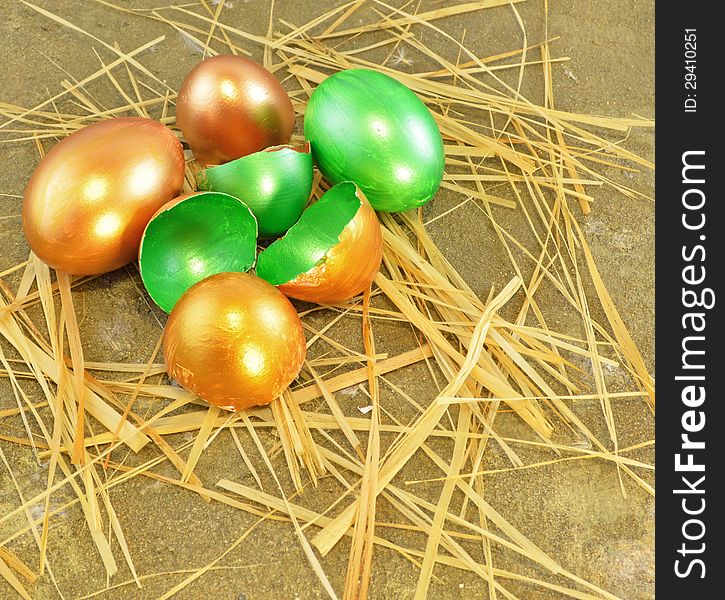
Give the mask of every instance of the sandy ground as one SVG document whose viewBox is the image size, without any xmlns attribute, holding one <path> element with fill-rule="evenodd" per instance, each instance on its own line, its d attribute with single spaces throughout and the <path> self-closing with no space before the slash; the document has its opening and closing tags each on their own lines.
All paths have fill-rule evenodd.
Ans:
<svg viewBox="0 0 725 600">
<path fill-rule="evenodd" d="M 627 483 L 627 498 L 622 498 L 615 469 L 595 461 L 581 461 L 488 477 L 486 498 L 537 544 L 577 574 L 628 600 L 653 598 L 653 499 Z M 563 110 L 619 116 L 654 114 L 654 2 L 635 0 L 564 0 L 550 3 L 548 33 L 554 54 L 572 59 L 554 66 L 556 105 Z M 112 500 L 123 521 L 138 571 L 147 574 L 199 567 L 213 560 L 255 520 L 250 515 L 216 504 L 206 504 L 194 494 L 139 478 L 113 491 Z M 591 215 L 580 219 L 610 291 L 649 366 L 654 370 L 654 208 L 651 201 L 627 199 L 601 187 L 590 191 L 596 198 Z M 60 89 L 59 82 L 71 75 L 79 79 L 99 68 L 90 39 L 46 19 L 15 0 L 0 0 L 0 100 L 30 107 Z M 265 523 L 222 562 L 235 568 L 210 572 L 181 592 L 177 597 L 243 600 L 325 597 L 288 525 Z M 87 360 L 147 361 L 165 315 L 148 307 L 136 269 L 119 270 L 82 287 L 76 298 Z M 119 13 L 90 1 L 36 0 L 41 5 L 127 50 L 164 33 L 168 39 L 144 55 L 144 64 L 175 89 L 201 54 L 178 33 L 149 20 Z M 466 205 L 430 226 L 433 238 L 477 293 L 487 293 L 493 283 L 498 288 L 510 278 L 509 264 L 476 209 Z M 78 508 L 72 508 L 53 520 L 49 555 L 58 583 L 68 599 L 103 588 L 107 580 Z M 0 193 L 0 220 L 0 271 L 25 259 L 28 251 L 20 226 L 18 198 L 38 158 L 33 144 L 1 146 Z M 482 56 L 520 47 L 523 39 L 511 9 L 504 7 L 437 23 L 459 39 L 464 32 L 468 46 Z M 371 598 L 409 598 L 415 589 L 417 570 L 399 556 L 376 548 Z M 209 483 L 223 477 L 252 482 L 238 456 L 227 454 L 229 440 L 215 442 L 203 456 L 197 472 Z M 654 437 L 652 418 L 640 401 L 620 401 L 615 409 L 621 445 Z M 0 441 L 27 498 L 44 489 L 47 474 L 28 450 Z M 484 589 L 479 579 L 459 571 L 439 569 L 430 593 L 431 598 L 481 598 Z M 265 0 L 231 0 L 221 14 L 224 21 L 251 32 L 265 32 L 269 7 Z M 392 380 L 422 402 L 432 397 L 433 387 L 421 365 L 393 373 Z M 98 597 L 105 598 L 153 598 L 180 580 L 178 574 L 147 579 L 143 592 L 131 586 Z M 277 0 L 275 13 L 298 25 L 336 3 L 327 1 L 314 4 Z M 518 5 L 530 44 L 544 39 L 543 2 L 531 0 Z M 413 337 L 393 326 L 376 330 L 379 351 L 393 353 L 412 347 Z M 345 541 L 321 562 L 336 588 L 342 588 L 348 549 Z M 612 179 L 653 195 L 652 174 L 630 174 L 613 167 L 605 171 Z M 18 504 L 5 468 L 0 465 L 0 516 Z M 653 134 L 637 133 L 625 142 L 626 148 L 653 159 Z M 510 590 L 520 598 L 534 600 L 559 598 L 557 594 L 511 581 Z M 300 501 L 306 505 L 327 504 L 335 490 L 325 480 Z M 28 535 L 10 543 L 11 549 L 35 565 L 38 550 Z M 434 467 L 422 460 L 411 463 L 402 474 L 407 479 L 431 477 Z M 598 402 L 578 408 L 601 433 L 606 431 Z M 426 218 L 440 214 L 458 201 L 442 193 L 426 209 Z M 542 574 L 502 551 L 496 563 L 532 575 Z M 341 325 L 335 336 L 359 346 L 359 328 L 354 323 Z M 523 92 L 531 99 L 541 101 L 540 77 L 530 74 Z M 58 597 L 47 576 L 34 586 L 35 598 Z M 504 415 L 497 422 L 499 429 L 513 436 L 521 433 L 520 424 Z M 548 306 L 554 326 L 564 330 L 572 317 L 564 312 Z M 7 382 L 0 379 L 0 408 L 14 405 Z M 486 467 L 506 464 L 493 447 Z M 426 42 L 445 51 L 446 41 L 427 34 Z M 501 221 L 516 230 L 515 217 L 498 212 Z M 0 581 L 0 598 L 13 597 L 9 588 Z M 21 521 L 0 528 L 3 540 Z M 353 408 L 360 399 L 352 396 L 340 400 Z M 113 89 L 93 89 L 101 101 Z M 59 493 L 52 500 L 58 505 L 72 496 Z M 112 583 L 129 579 L 123 567 Z M 434 500 L 439 487 L 420 492 Z M 163 3 L 137 1 L 128 5 L 150 6 Z"/>
</svg>

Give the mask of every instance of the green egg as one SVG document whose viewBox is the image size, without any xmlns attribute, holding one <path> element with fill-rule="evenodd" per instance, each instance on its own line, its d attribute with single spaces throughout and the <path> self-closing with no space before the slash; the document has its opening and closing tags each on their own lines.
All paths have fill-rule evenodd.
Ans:
<svg viewBox="0 0 725 600">
<path fill-rule="evenodd" d="M 199 192 L 178 197 L 166 204 L 151 218 L 143 234 L 139 250 L 139 268 L 144 285 L 154 302 L 164 310 L 169 313 L 183 293 L 196 283 L 214 274 L 228 272 L 246 272 L 254 265 L 256 258 L 257 224 L 254 215 L 244 203 L 231 195 L 215 192 Z"/>
<path fill-rule="evenodd" d="M 304 209 L 310 196 L 313 179 L 313 162 L 308 143 L 301 151 L 289 145 L 271 147 L 218 166 L 209 167 L 198 176 L 197 181 L 199 189 L 223 192 L 241 199 L 252 211 L 257 219 L 260 238 L 276 237 L 283 234 L 298 220 Z"/>
<path fill-rule="evenodd" d="M 314 91 L 307 105 L 304 121 L 304 133 L 311 144 L 313 156 L 320 170 L 331 183 L 336 184 L 345 181 L 353 181 L 360 187 L 371 204 L 378 211 L 393 212 L 404 211 L 422 206 L 434 196 L 441 184 L 445 160 L 442 138 L 432 114 L 420 99 L 406 86 L 389 76 L 379 72 L 363 69 L 350 69 L 338 73 L 324 80 Z"/>
</svg>

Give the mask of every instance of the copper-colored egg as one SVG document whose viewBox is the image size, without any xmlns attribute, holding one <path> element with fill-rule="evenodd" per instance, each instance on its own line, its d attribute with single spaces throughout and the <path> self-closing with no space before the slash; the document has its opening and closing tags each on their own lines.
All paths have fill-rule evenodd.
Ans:
<svg viewBox="0 0 725 600">
<path fill-rule="evenodd" d="M 379 270 L 382 258 L 382 232 L 377 216 L 360 189 L 353 182 L 342 182 L 326 192 L 320 200 L 309 207 L 286 235 L 273 243 L 259 255 L 256 271 L 259 276 L 277 286 L 287 296 L 304 301 L 329 304 L 345 301 L 364 291 L 370 284 Z"/>
<path fill-rule="evenodd" d="M 116 269 L 131 261 L 136 255 L 144 227 L 158 208 L 181 192 L 184 178 L 184 157 L 181 145 L 171 131 L 161 123 L 143 118 L 113 118 L 91 125 L 72 134 L 51 149 L 35 170 L 25 190 L 22 215 L 25 235 L 33 252 L 52 268 L 78 275 L 96 275 Z"/>
<path fill-rule="evenodd" d="M 187 76 L 180 89 L 176 105 L 176 121 L 198 162 L 204 165 L 218 165 L 271 146 L 285 144 L 289 141 L 295 122 L 294 110 L 290 98 L 278 80 L 267 70 L 252 60 L 240 56 L 220 55 L 202 61 Z"/>
<path fill-rule="evenodd" d="M 301 322 L 294 308 L 283 294 L 265 281 L 247 273 L 221 273 L 207 278 L 191 287 L 174 306 L 164 330 L 163 347 L 167 372 L 185 388 L 212 404 L 228 410 L 239 410 L 268 403 L 280 395 L 298 375 L 306 355 L 306 343 Z"/>
</svg>

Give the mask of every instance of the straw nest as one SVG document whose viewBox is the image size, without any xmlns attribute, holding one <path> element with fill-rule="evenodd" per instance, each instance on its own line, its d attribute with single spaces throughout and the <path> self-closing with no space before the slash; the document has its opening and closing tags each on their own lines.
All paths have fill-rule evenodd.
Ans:
<svg viewBox="0 0 725 600">
<path fill-rule="evenodd" d="M 532 473 L 546 465 L 596 460 L 617 473 L 622 495 L 636 487 L 652 495 L 651 465 L 634 452 L 654 445 L 649 439 L 621 447 L 615 417 L 619 399 L 638 399 L 654 413 L 654 380 L 604 284 L 577 216 L 591 211 L 593 186 L 647 201 L 642 193 L 615 183 L 600 172 L 610 165 L 633 171 L 654 167 L 619 143 L 634 128 L 653 128 L 651 119 L 602 117 L 556 110 L 553 94 L 551 40 L 480 58 L 438 25 L 440 18 L 504 6 L 516 16 L 516 0 L 485 0 L 418 11 L 413 3 L 397 9 L 380 0 L 355 0 L 300 25 L 287 22 L 281 9 L 271 13 L 267 35 L 251 34 L 223 19 L 224 2 L 204 2 L 154 9 L 134 9 L 99 0 L 109 10 L 158 21 L 202 48 L 204 54 L 263 52 L 265 66 L 285 83 L 300 118 L 313 87 L 336 70 L 363 66 L 387 72 L 416 92 L 433 112 L 444 137 L 446 156 L 445 194 L 458 199 L 439 219 L 471 202 L 502 257 L 507 284 L 480 298 L 434 244 L 422 211 L 380 216 L 384 235 L 384 266 L 370 291 L 346 304 L 329 307 L 298 306 L 307 332 L 310 355 L 297 382 L 270 406 L 232 415 L 210 407 L 165 379 L 157 342 L 146 363 L 92 362 L 84 358 L 77 296 L 89 280 L 52 272 L 34 256 L 0 272 L 0 373 L 11 393 L 0 399 L 0 457 L 16 494 L 16 505 L 1 517 L 0 574 L 21 597 L 29 598 L 38 578 L 49 578 L 62 596 L 47 551 L 54 517 L 68 508 L 81 509 L 98 560 L 109 576 L 107 588 L 139 598 L 152 576 L 167 581 L 163 598 L 171 597 L 210 571 L 225 568 L 225 558 L 266 521 L 284 522 L 294 532 L 320 589 L 333 598 L 367 598 L 377 553 L 396 554 L 416 569 L 415 598 L 426 598 L 432 585 L 457 587 L 445 578 L 452 569 L 476 577 L 487 598 L 513 598 L 537 589 L 544 597 L 615 598 L 613 594 L 569 571 L 561 557 L 549 555 L 516 525 L 515 506 L 493 506 L 483 488 L 492 472 Z M 174 128 L 174 90 L 143 65 L 144 53 L 164 40 L 158 37 L 132 49 L 121 49 L 59 15 L 26 2 L 39 15 L 92 40 L 101 68 L 81 80 L 63 80 L 62 89 L 32 108 L 0 103 L 2 144 L 35 144 L 40 155 L 56 140 L 99 119 L 128 114 L 151 115 Z M 256 520 L 210 562 L 173 574 L 139 572 L 127 533 L 142 516 L 144 503 L 117 513 L 110 493 L 139 477 L 184 489 L 189 502 L 205 499 L 209 512 L 219 503 L 254 516 Z M 26 447 L 42 466 L 43 490 L 29 498 L 2 449 L 10 444 Z M 376 328 L 391 325 L 414 330 L 418 345 L 393 355 L 376 350 Z M 430 398 L 414 397 L 391 375 L 419 362 L 430 373 Z M 212 481 L 201 466 L 204 452 L 221 445 L 238 467 L 226 477 Z M 527 73 L 543 74 L 543 102 L 532 103 L 520 92 Z M 116 106 L 101 105 L 88 90 L 102 79 L 116 90 Z M 577 322 L 562 331 L 551 324 L 552 296 Z M 444 57 L 431 50 L 416 31 L 444 40 L 451 52 Z M 342 343 L 335 333 L 344 321 L 354 328 L 359 344 Z M 406 466 L 418 460 L 425 466 L 425 481 L 405 479 Z M 333 553 L 345 555 L 346 572 L 330 573 L 325 560 Z M 13 544 L 24 537 L 34 542 L 34 555 L 12 553 Z M 618 366 L 628 382 L 613 391 L 607 372 Z M 516 235 L 501 223 L 502 212 L 519 223 Z M 187 187 L 195 181 L 196 164 L 188 157 Z M 317 173 L 313 194 L 318 199 L 327 186 Z M 579 411 L 582 401 L 598 402 L 602 411 Z M 349 400 L 348 390 L 357 389 L 359 412 Z M 501 458 L 494 470 L 487 459 L 492 453 Z M 315 496 L 323 479 L 326 493 Z"/>
</svg>

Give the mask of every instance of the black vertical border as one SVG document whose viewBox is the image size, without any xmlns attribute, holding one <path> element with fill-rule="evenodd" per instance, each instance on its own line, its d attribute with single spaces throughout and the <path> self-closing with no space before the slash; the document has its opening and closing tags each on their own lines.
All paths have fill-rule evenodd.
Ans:
<svg viewBox="0 0 725 600">
<path fill-rule="evenodd" d="M 719 580 L 724 569 L 723 528 L 718 516 L 723 507 L 723 495 L 716 490 L 722 486 L 725 439 L 721 374 L 725 373 L 725 365 L 718 352 L 718 346 L 724 342 L 721 306 L 725 304 L 725 292 L 722 285 L 725 268 L 725 231 L 721 231 L 720 206 L 725 200 L 723 180 L 725 173 L 722 146 L 725 142 L 722 109 L 725 105 L 719 92 L 725 73 L 721 60 L 725 32 L 719 2 L 669 2 L 662 0 L 656 6 L 656 363 L 659 398 L 656 420 L 656 591 L 659 598 L 705 599 L 725 597 Z M 697 452 L 696 460 L 705 462 L 704 494 L 678 494 L 675 490 L 686 488 L 681 473 L 675 472 L 675 455 L 682 452 L 683 414 L 688 408 L 681 401 L 683 382 L 674 379 L 681 372 L 683 336 L 688 335 L 682 324 L 683 313 L 682 292 L 683 247 L 691 249 L 699 243 L 705 246 L 706 287 L 712 288 L 716 297 L 715 307 L 706 311 L 705 374 L 706 400 L 700 409 L 705 412 L 706 423 L 703 431 L 690 437 L 705 440 L 706 450 Z M 705 150 L 705 182 L 700 188 L 706 193 L 706 226 L 695 234 L 682 226 L 682 194 L 688 187 L 682 183 L 682 154 L 689 150 Z M 707 527 L 701 542 L 687 540 L 682 531 L 683 523 L 690 517 L 683 512 L 682 499 L 691 498 L 690 508 L 696 508 L 704 495 L 706 507 L 699 517 Z M 696 90 L 685 89 L 685 29 L 695 29 L 697 37 Z M 682 578 L 675 574 L 675 560 L 681 559 L 680 570 L 686 570 L 688 559 L 699 558 L 705 562 L 705 577 L 700 579 L 701 569 L 693 566 L 690 576 Z M 706 545 L 703 554 L 679 554 L 683 543 L 695 550 L 700 542 Z M 685 112 L 686 94 L 696 94 L 697 112 Z M 688 533 L 695 534 L 697 526 L 691 526 Z"/>
</svg>

